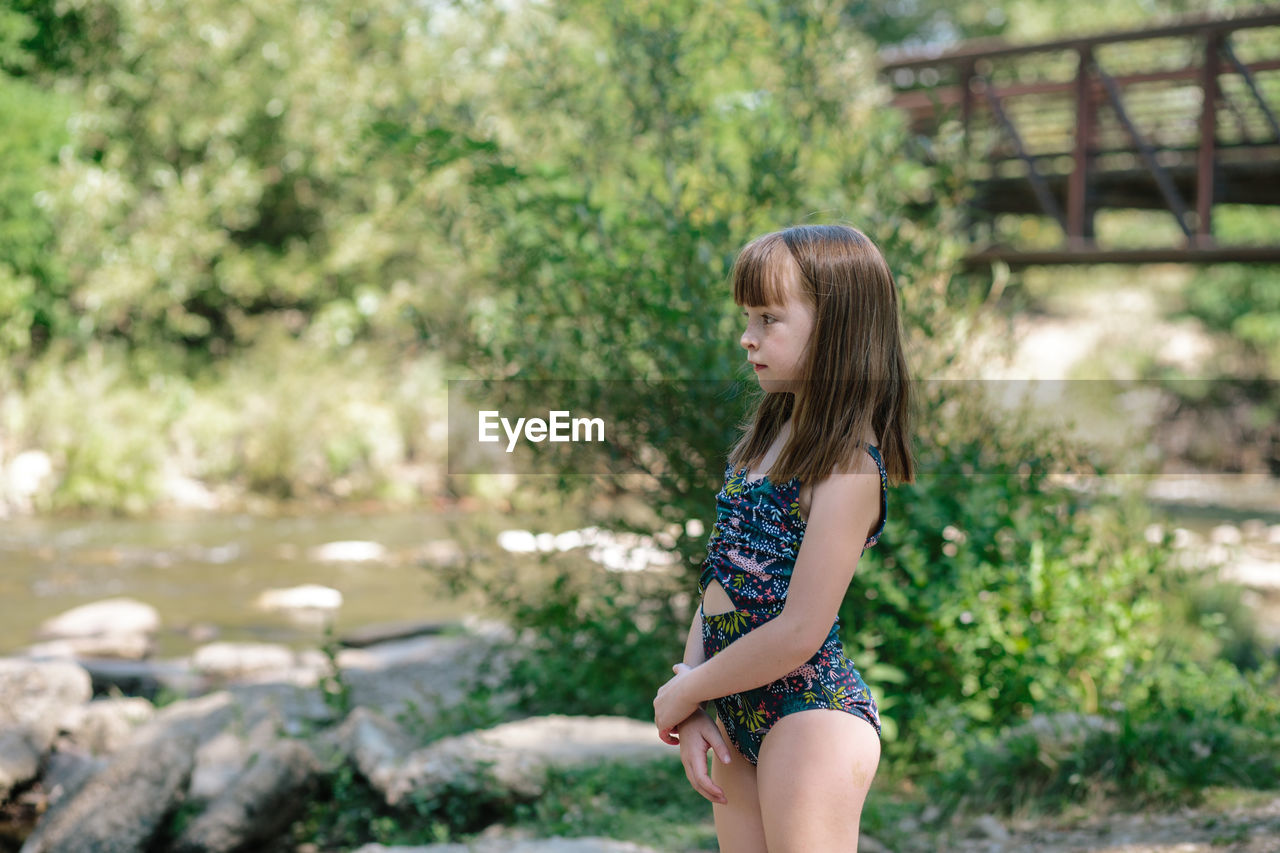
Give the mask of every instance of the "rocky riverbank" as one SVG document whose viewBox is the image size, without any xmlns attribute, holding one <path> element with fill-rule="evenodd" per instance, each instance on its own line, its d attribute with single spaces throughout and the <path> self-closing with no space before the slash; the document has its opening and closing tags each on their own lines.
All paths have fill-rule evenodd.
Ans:
<svg viewBox="0 0 1280 853">
<path fill-rule="evenodd" d="M 601 760 L 679 760 L 655 738 L 651 725 L 623 718 L 554 716 L 527 719 L 439 738 L 441 721 L 456 713 L 470 690 L 483 684 L 500 696 L 505 672 L 503 652 L 512 639 L 500 624 L 470 623 L 447 632 L 425 625 L 417 636 L 404 625 L 362 632 L 337 651 L 300 653 L 259 644 L 209 644 L 187 660 L 157 661 L 52 656 L 50 646 L 0 660 L 0 850 L 43 851 L 208 851 L 267 850 L 280 843 L 319 784 L 338 773 L 359 774 L 390 809 L 412 814 L 414 805 L 449 790 L 483 790 L 488 798 L 536 798 L 548 768 Z M 114 601 L 102 606 L 119 616 L 81 634 L 104 647 L 113 632 L 143 641 L 155 624 L 136 603 Z M 581 840 L 550 849 L 630 851 L 642 848 L 602 840 L 594 847 Z M 88 624 L 83 612 L 65 623 Z"/>
</svg>

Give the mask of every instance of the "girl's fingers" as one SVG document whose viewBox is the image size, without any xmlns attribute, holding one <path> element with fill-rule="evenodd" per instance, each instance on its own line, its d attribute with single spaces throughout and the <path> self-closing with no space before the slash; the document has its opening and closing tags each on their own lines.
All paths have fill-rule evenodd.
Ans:
<svg viewBox="0 0 1280 853">
<path fill-rule="evenodd" d="M 726 764 L 730 763 L 731 757 L 731 753 L 728 747 L 720 733 L 718 727 L 710 732 L 711 738 L 708 743 L 709 748 L 713 749 L 722 762 Z"/>
<path fill-rule="evenodd" d="M 722 804 L 727 802 L 723 792 L 710 778 L 706 770 L 705 747 L 701 752 L 701 758 L 698 754 L 699 750 L 682 751 L 682 758 L 687 778 L 694 789 L 702 796 L 712 802 Z"/>
<path fill-rule="evenodd" d="M 707 768 L 706 757 L 706 747 L 705 742 L 703 748 L 694 751 L 698 753 L 694 761 L 694 771 L 698 782 L 697 786 L 704 797 L 713 802 L 722 803 L 726 802 L 723 790 L 710 778 Z"/>
</svg>

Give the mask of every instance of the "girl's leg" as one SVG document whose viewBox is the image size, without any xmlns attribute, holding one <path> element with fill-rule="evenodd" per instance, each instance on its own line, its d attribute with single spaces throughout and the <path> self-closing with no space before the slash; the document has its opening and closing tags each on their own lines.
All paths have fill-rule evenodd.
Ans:
<svg viewBox="0 0 1280 853">
<path fill-rule="evenodd" d="M 843 710 L 811 709 L 786 715 L 773 725 L 763 741 L 755 776 L 768 853 L 852 853 L 857 850 L 861 810 L 879 762 L 880 740 L 870 723 Z"/>
<path fill-rule="evenodd" d="M 765 842 L 765 836 L 756 781 L 757 774 L 756 767 L 734 747 L 721 721 L 717 718 L 716 723 L 725 742 L 731 746 L 731 760 L 728 766 L 713 756 L 711 775 L 714 782 L 724 791 L 726 804 L 712 803 L 714 822 L 720 849 L 724 853 L 768 853 Z"/>
</svg>

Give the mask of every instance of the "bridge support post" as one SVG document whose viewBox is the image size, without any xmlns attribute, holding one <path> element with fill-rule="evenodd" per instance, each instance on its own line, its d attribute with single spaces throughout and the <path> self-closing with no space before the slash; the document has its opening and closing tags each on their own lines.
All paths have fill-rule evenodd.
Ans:
<svg viewBox="0 0 1280 853">
<path fill-rule="evenodd" d="M 1093 133 L 1095 112 L 1089 68 L 1093 57 L 1090 46 L 1082 46 L 1079 51 L 1079 59 L 1075 87 L 1076 109 L 1076 123 L 1073 158 L 1074 162 L 1068 185 L 1067 212 L 1067 232 L 1068 244 L 1073 248 L 1090 248 L 1094 242 L 1093 216 L 1089 206 L 1088 191 L 1089 183 L 1089 149 Z"/>
<path fill-rule="evenodd" d="M 1196 232 L 1191 244 L 1195 246 L 1211 247 L 1214 243 L 1212 235 L 1212 210 L 1214 199 L 1216 148 L 1216 111 L 1219 92 L 1218 83 L 1222 37 L 1221 33 L 1211 29 L 1205 36 L 1205 53 L 1201 71 L 1200 85 L 1203 99 L 1200 120 L 1200 135 L 1197 162 L 1197 197 L 1196 201 L 1197 221 Z"/>
<path fill-rule="evenodd" d="M 975 67 L 973 62 L 962 62 L 958 68 L 959 75 L 958 84 L 960 88 L 961 99 L 962 147 L 964 167 L 971 174 L 973 163 L 971 143 L 971 127 L 973 111 L 973 97 L 972 86 L 975 75 Z M 976 219 L 972 205 L 965 205 L 964 215 L 966 235 L 971 245 L 977 242 L 977 234 Z"/>
</svg>

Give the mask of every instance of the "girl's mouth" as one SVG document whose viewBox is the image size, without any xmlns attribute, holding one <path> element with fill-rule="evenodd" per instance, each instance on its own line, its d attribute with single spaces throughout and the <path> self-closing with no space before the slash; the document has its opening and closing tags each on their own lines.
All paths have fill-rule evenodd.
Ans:
<svg viewBox="0 0 1280 853">
<path fill-rule="evenodd" d="M 766 367 L 767 365 L 755 363 L 753 365 L 754 370 L 758 372 Z"/>
</svg>

